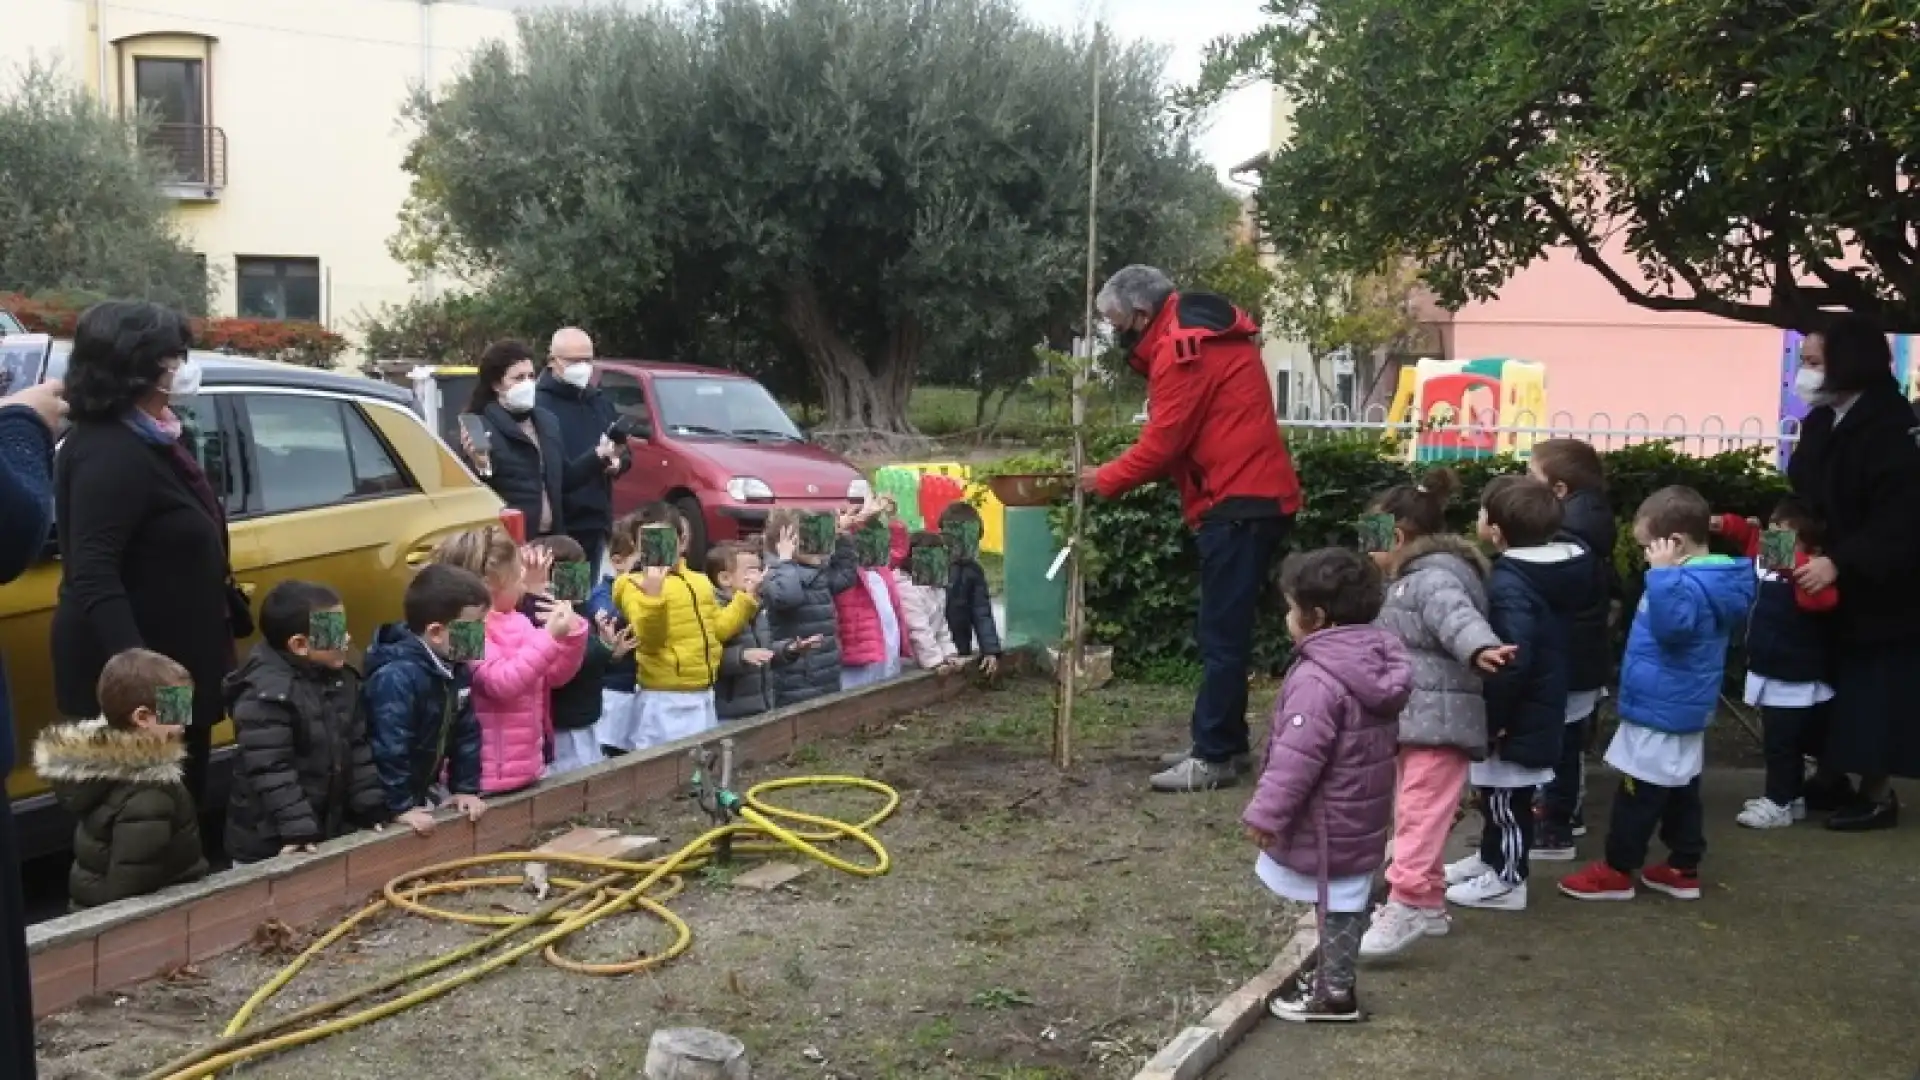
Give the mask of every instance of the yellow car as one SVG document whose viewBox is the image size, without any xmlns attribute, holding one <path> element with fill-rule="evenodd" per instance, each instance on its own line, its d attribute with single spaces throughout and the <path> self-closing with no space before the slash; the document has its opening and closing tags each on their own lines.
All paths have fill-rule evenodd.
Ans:
<svg viewBox="0 0 1920 1080">
<path fill-rule="evenodd" d="M 201 459 L 216 490 L 223 494 L 230 523 L 232 565 L 244 591 L 257 598 L 284 579 L 324 582 L 342 594 L 356 650 L 373 640 L 377 626 L 401 618 L 404 584 L 435 543 L 448 534 L 499 522 L 503 504 L 420 419 L 408 392 L 376 380 L 196 351 L 204 373 L 202 390 L 182 418 L 196 435 Z M 40 729 L 56 720 L 48 644 L 61 567 L 50 542 L 47 559 L 14 582 L 0 587 L 0 649 L 7 660 L 19 764 L 6 781 L 26 857 L 61 850 L 71 841 L 71 827 L 31 768 L 30 747 Z M 209 810 L 224 805 L 231 754 L 230 724 L 216 728 Z M 50 377 L 63 373 L 67 345 L 57 342 Z"/>
</svg>

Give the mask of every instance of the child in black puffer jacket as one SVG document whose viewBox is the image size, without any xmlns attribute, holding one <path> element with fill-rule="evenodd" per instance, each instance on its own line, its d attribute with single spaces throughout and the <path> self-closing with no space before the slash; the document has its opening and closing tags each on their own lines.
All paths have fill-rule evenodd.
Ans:
<svg viewBox="0 0 1920 1080">
<path fill-rule="evenodd" d="M 1599 702 L 1611 678 L 1614 656 L 1610 626 L 1612 605 L 1621 592 L 1613 558 L 1618 526 L 1606 496 L 1604 472 L 1599 454 L 1588 442 L 1563 437 L 1533 444 L 1528 474 L 1551 488 L 1562 506 L 1562 533 L 1576 540 L 1591 553 L 1595 586 L 1592 601 L 1574 614 L 1569 629 L 1571 664 L 1561 752 L 1552 781 L 1542 786 L 1538 803 L 1538 833 L 1531 857 L 1546 861 L 1571 861 L 1576 855 L 1576 838 L 1584 836 L 1585 751 L 1593 739 Z"/>
</svg>

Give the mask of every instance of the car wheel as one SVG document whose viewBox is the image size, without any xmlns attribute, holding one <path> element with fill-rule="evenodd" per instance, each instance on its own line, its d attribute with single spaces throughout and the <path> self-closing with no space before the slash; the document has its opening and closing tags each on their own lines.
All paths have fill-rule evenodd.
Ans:
<svg viewBox="0 0 1920 1080">
<path fill-rule="evenodd" d="M 688 523 L 689 549 L 685 556 L 689 566 L 704 569 L 708 550 L 707 537 L 708 532 L 702 509 L 693 496 L 684 496 L 671 502 Z"/>
</svg>

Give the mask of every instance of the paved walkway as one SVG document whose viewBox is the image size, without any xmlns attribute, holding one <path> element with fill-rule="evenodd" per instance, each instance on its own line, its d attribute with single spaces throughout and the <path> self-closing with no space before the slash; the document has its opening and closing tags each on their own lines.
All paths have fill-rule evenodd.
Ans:
<svg viewBox="0 0 1920 1080">
<path fill-rule="evenodd" d="M 1302 1028 L 1266 1018 L 1211 1075 L 1214 1080 L 1362 1080 L 1467 1078 L 1601 1080 L 1916 1080 L 1920 1075 L 1920 787 L 1906 784 L 1908 822 L 1892 832 L 1847 836 L 1806 825 L 1759 834 L 1731 823 L 1742 801 L 1760 789 L 1756 772 L 1715 771 L 1707 779 L 1708 848 L 1703 899 L 1687 904 L 1645 890 L 1632 903 L 1581 903 L 1560 895 L 1552 883 L 1580 864 L 1536 864 L 1530 910 L 1522 914 L 1459 911 L 1450 937 L 1426 941 L 1395 961 L 1362 969 L 1360 990 L 1371 1020 L 1363 1025 Z M 1582 841 L 1582 856 L 1597 854 L 1603 827 Z M 1611 795 L 1612 775 L 1604 773 L 1593 785 Z M 1590 819 L 1605 823 L 1604 798 Z"/>
</svg>

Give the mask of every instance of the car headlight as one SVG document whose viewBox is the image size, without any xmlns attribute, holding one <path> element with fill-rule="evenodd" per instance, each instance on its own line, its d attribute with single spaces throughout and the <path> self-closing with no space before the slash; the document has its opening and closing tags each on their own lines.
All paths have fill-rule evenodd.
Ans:
<svg viewBox="0 0 1920 1080">
<path fill-rule="evenodd" d="M 870 497 L 872 489 L 867 479 L 859 477 L 850 482 L 847 492 L 847 500 L 852 501 L 864 501 Z"/>
<path fill-rule="evenodd" d="M 771 487 L 763 480 L 757 477 L 745 476 L 735 476 L 727 482 L 726 489 L 729 496 L 736 501 L 745 502 L 773 501 L 775 497 Z"/>
</svg>

